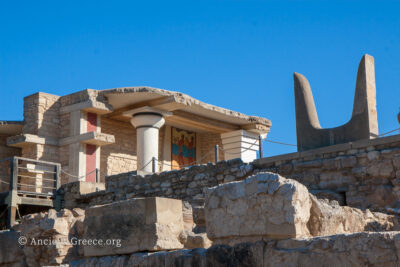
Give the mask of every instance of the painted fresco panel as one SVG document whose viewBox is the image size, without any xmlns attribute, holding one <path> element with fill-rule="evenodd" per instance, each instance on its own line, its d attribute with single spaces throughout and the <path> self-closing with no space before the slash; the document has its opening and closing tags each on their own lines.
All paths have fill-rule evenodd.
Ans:
<svg viewBox="0 0 400 267">
<path fill-rule="evenodd" d="M 172 127 L 171 126 L 172 136 L 171 140 L 172 142 L 171 156 L 172 162 L 172 169 L 177 169 L 194 164 L 196 160 L 196 133 Z"/>
</svg>

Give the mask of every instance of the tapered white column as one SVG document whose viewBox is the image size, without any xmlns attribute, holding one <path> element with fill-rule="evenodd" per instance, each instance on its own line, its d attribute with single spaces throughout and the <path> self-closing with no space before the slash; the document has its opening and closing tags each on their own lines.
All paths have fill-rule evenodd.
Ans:
<svg viewBox="0 0 400 267">
<path fill-rule="evenodd" d="M 158 162 L 159 138 L 159 129 L 164 125 L 165 121 L 162 114 L 154 112 L 140 112 L 132 114 L 131 124 L 136 128 L 137 132 L 137 170 L 139 171 L 151 173 L 152 171 L 152 162 L 153 156 L 156 160 L 156 165 Z"/>
</svg>

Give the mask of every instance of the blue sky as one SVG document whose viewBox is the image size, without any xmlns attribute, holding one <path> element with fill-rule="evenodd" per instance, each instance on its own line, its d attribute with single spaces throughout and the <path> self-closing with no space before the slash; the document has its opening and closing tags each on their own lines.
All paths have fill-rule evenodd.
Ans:
<svg viewBox="0 0 400 267">
<path fill-rule="evenodd" d="M 322 127 L 333 127 L 345 123 L 351 116 L 357 68 L 363 54 L 367 53 L 375 57 L 378 116 L 380 132 L 386 132 L 399 127 L 396 117 L 400 107 L 400 1 L 390 1 L 148 1 L 0 1 L 0 120 L 22 120 L 23 97 L 39 91 L 63 95 L 87 88 L 102 89 L 124 86 L 137 86 L 144 85 L 183 92 L 203 101 L 247 114 L 268 117 L 273 123 L 269 139 L 296 144 L 293 84 L 293 72 L 304 73 L 311 85 Z M 272 155 L 294 152 L 297 148 L 265 143 L 264 155 Z"/>
</svg>

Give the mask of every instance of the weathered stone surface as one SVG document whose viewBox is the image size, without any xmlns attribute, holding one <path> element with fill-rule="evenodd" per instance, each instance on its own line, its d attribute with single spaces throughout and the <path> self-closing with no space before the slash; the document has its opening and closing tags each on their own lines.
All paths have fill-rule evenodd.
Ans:
<svg viewBox="0 0 400 267">
<path fill-rule="evenodd" d="M 310 233 L 314 236 L 321 236 L 368 231 L 396 231 L 400 230 L 399 220 L 398 216 L 375 212 L 370 212 L 369 210 L 363 211 L 358 209 L 345 206 L 339 206 L 337 202 L 333 201 L 329 202 L 325 200 L 318 199 L 311 195 L 312 204 L 308 226 Z"/>
<path fill-rule="evenodd" d="M 25 262 L 25 257 L 23 253 L 23 248 L 18 243 L 18 239 L 21 235 L 17 232 L 11 231 L 0 231 L 0 266 L 24 266 Z"/>
<path fill-rule="evenodd" d="M 127 266 L 141 267 L 146 266 L 163 266 L 188 267 L 197 266 L 202 267 L 211 266 L 215 267 L 238 266 L 261 267 L 304 266 L 397 266 L 400 259 L 400 232 L 382 232 L 376 233 L 362 232 L 358 233 L 300 239 L 288 239 L 284 240 L 238 244 L 234 246 L 217 245 L 207 249 L 178 250 L 169 252 L 143 253 L 137 253 L 130 255 L 129 260 L 125 256 L 117 257 L 109 257 L 89 258 L 78 262 L 71 262 L 70 266 L 88 267 L 97 266 L 121 266 L 120 262 L 124 261 Z"/>
<path fill-rule="evenodd" d="M 204 226 L 206 222 L 205 221 L 205 216 L 204 207 L 202 206 L 196 206 L 194 207 L 193 208 L 193 220 L 196 225 L 200 226 Z"/>
<path fill-rule="evenodd" d="M 103 183 L 97 183 L 81 181 L 75 181 L 77 182 L 73 182 L 66 184 L 65 184 L 59 189 L 59 193 L 63 196 L 63 200 L 64 208 L 71 209 L 80 206 L 76 201 L 81 198 L 86 196 L 87 195 L 95 192 L 104 191 L 105 189 L 105 184 Z"/>
<path fill-rule="evenodd" d="M 268 243 L 264 250 L 264 260 L 265 266 L 398 266 L 400 247 L 400 232 L 373 233 L 363 232 L 362 233 L 348 234 L 320 237 L 309 239 L 297 240 L 291 239 Z"/>
<path fill-rule="evenodd" d="M 212 247 L 206 251 L 206 258 L 207 266 L 219 267 L 228 266 L 249 266 L 260 267 L 265 266 L 263 251 L 265 244 L 262 242 L 258 242 L 254 243 L 243 243 L 235 245 L 234 247 L 226 245 L 218 245 Z"/>
<path fill-rule="evenodd" d="M 117 267 L 134 266 L 132 265 L 127 265 L 127 264 L 129 257 L 124 255 L 122 256 L 108 256 L 96 258 L 95 257 L 91 258 L 74 261 L 69 262 L 69 267 L 82 267 L 109 266 Z"/>
<path fill-rule="evenodd" d="M 188 202 L 184 201 L 182 204 L 182 212 L 183 216 L 184 230 L 192 231 L 194 223 L 193 216 L 193 211 L 192 207 Z"/>
<path fill-rule="evenodd" d="M 84 195 L 75 194 L 75 204 L 81 207 L 110 203 L 135 197 L 150 197 L 154 196 L 181 199 L 193 205 L 203 205 L 203 203 L 196 203 L 203 200 L 207 188 L 212 187 L 232 179 L 236 181 L 242 180 L 261 171 L 272 171 L 303 183 L 311 190 L 328 190 L 341 195 L 337 200 L 342 204 L 363 209 L 379 210 L 388 206 L 395 207 L 400 207 L 400 186 L 391 186 L 400 175 L 399 159 L 400 135 L 389 137 L 358 141 L 345 145 L 353 148 L 344 150 L 343 145 L 339 145 L 316 149 L 301 153 L 294 153 L 261 159 L 249 164 L 244 164 L 240 159 L 220 162 L 213 164 L 195 166 L 177 171 L 171 171 L 142 177 L 132 172 L 106 177 L 106 192 L 102 191 Z M 357 154 L 350 155 L 349 151 L 355 153 L 357 149 Z M 371 160 L 368 159 L 368 153 Z M 318 163 L 322 160 L 322 164 Z"/>
<path fill-rule="evenodd" d="M 181 233 L 180 238 L 180 242 L 185 245 L 184 246 L 184 247 L 189 249 L 198 248 L 209 248 L 212 244 L 212 243 L 208 238 L 206 233 L 195 233 L 191 231 L 185 231 Z"/>
<path fill-rule="evenodd" d="M 343 194 L 339 194 L 333 191 L 327 190 L 308 190 L 319 199 L 326 199 L 330 201 L 337 201 L 341 206 L 345 205 L 345 196 L 344 198 Z"/>
<path fill-rule="evenodd" d="M 84 256 L 96 256 L 126 254 L 141 251 L 152 251 L 176 249 L 184 247 L 179 241 L 179 236 L 183 229 L 182 202 L 181 200 L 162 198 L 137 198 L 101 206 L 95 206 L 87 209 L 85 223 L 85 239 L 102 239 L 104 243 L 108 240 L 120 240 L 120 246 L 116 243 L 113 245 L 102 245 L 84 246 Z"/>
<path fill-rule="evenodd" d="M 309 233 L 306 225 L 309 219 L 310 214 L 311 202 L 307 188 L 303 185 L 293 180 L 286 179 L 276 174 L 270 173 L 260 173 L 242 181 L 230 183 L 211 188 L 207 192 L 205 207 L 206 225 L 208 237 L 216 243 L 227 243 L 225 242 L 236 243 L 251 240 L 252 241 L 263 238 L 274 238 L 278 239 L 309 236 Z"/>
<path fill-rule="evenodd" d="M 20 224 L 14 226 L 14 230 L 18 231 L 27 240 L 26 245 L 22 248 L 28 265 L 29 266 L 58 265 L 80 257 L 83 254 L 80 246 L 73 243 L 73 239 L 80 239 L 83 235 L 83 222 L 86 215 L 82 209 L 64 210 L 57 212 L 51 208 L 47 213 L 39 213 L 23 216 Z"/>
</svg>

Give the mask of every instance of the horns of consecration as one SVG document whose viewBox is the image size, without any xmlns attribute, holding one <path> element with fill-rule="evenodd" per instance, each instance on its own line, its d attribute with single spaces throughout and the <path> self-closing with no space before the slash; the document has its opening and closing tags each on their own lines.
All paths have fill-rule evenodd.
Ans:
<svg viewBox="0 0 400 267">
<path fill-rule="evenodd" d="M 352 116 L 350 120 L 345 124 L 341 126 L 333 128 L 321 128 L 312 93 L 308 80 L 302 75 L 298 73 L 294 73 L 294 83 L 295 103 L 296 119 L 297 143 L 298 151 L 303 151 L 316 148 L 359 140 L 364 139 L 370 139 L 378 136 L 378 128 L 376 104 L 376 90 L 375 81 L 374 58 L 366 53 L 361 60 L 358 69 Z M 331 109 L 334 114 L 335 110 L 333 106 Z"/>
</svg>

